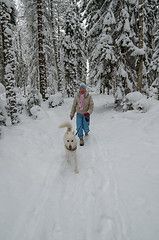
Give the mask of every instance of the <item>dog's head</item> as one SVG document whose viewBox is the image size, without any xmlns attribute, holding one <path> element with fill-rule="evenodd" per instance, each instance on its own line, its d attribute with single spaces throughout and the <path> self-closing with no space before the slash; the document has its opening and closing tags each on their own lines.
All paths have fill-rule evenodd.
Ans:
<svg viewBox="0 0 159 240">
<path fill-rule="evenodd" d="M 68 131 L 67 134 L 66 133 L 64 139 L 65 145 L 70 151 L 76 148 L 77 147 L 77 143 L 76 136 L 75 137 L 74 132 L 70 131 Z"/>
</svg>

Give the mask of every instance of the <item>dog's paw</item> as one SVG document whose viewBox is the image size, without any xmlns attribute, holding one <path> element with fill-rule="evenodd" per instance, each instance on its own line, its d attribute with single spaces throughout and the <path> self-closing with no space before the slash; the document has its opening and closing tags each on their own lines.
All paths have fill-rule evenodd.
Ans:
<svg viewBox="0 0 159 240">
<path fill-rule="evenodd" d="M 78 169 L 75 169 L 75 173 L 78 174 L 79 173 Z"/>
</svg>

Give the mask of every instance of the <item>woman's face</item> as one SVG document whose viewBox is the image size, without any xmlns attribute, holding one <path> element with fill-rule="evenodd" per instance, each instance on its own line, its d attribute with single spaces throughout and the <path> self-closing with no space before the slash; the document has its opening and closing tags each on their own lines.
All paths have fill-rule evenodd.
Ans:
<svg viewBox="0 0 159 240">
<path fill-rule="evenodd" d="M 84 88 L 80 88 L 80 93 L 82 93 L 82 94 L 86 92 L 86 89 Z"/>
</svg>

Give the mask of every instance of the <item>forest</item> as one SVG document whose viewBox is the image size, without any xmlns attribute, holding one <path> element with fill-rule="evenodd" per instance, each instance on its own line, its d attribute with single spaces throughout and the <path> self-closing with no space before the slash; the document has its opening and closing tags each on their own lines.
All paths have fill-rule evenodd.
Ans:
<svg viewBox="0 0 159 240">
<path fill-rule="evenodd" d="M 0 0 L 0 95 L 0 125 L 6 125 L 7 119 L 10 119 L 11 124 L 17 124 L 20 120 L 19 115 L 25 108 L 29 115 L 32 115 L 31 107 L 41 104 L 41 101 L 48 101 L 48 107 L 53 107 L 57 104 L 53 103 L 55 99 L 59 99 L 58 104 L 62 104 L 64 97 L 73 97 L 81 82 L 86 83 L 90 91 L 95 91 L 99 94 L 113 95 L 116 106 L 120 107 L 127 94 L 138 91 L 146 96 L 147 98 L 152 97 L 159 100 L 159 5 L 157 0 L 56 0 L 31 0 L 27 1 L 23 0 Z"/>
</svg>

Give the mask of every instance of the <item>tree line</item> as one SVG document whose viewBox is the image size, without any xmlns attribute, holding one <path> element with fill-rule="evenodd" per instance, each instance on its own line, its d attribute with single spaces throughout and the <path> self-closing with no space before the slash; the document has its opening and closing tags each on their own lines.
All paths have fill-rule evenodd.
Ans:
<svg viewBox="0 0 159 240">
<path fill-rule="evenodd" d="M 50 96 L 60 92 L 65 96 L 73 97 L 81 81 L 87 84 L 91 90 L 95 89 L 100 93 L 113 94 L 115 98 L 115 102 L 119 105 L 127 93 L 135 91 L 139 91 L 149 96 L 153 95 L 159 99 L 159 6 L 156 0 L 80 0 L 32 0 L 28 1 L 22 0 L 15 1 L 11 0 L 0 0 L 0 83 L 6 88 L 6 104 L 5 108 L 12 124 L 19 123 L 17 101 L 17 93 L 27 97 L 27 103 L 36 102 L 39 94 L 45 102 Z M 4 124 L 4 107 L 0 99 L 0 124 Z"/>
</svg>

